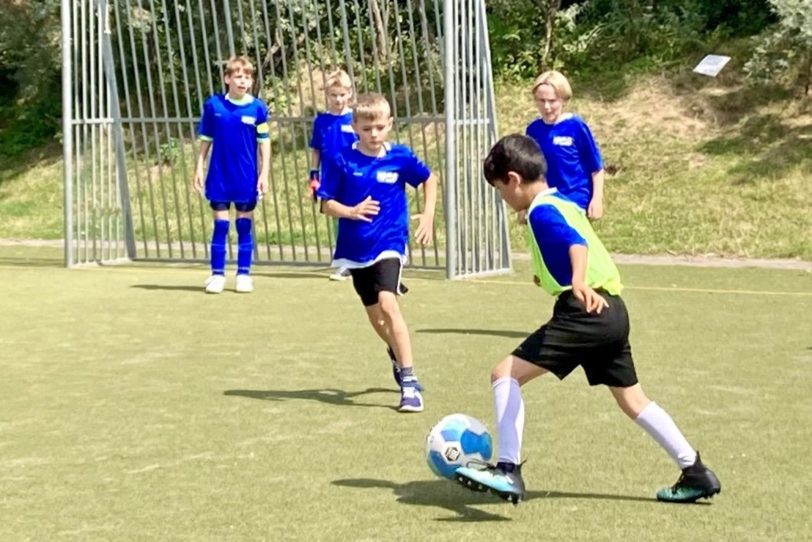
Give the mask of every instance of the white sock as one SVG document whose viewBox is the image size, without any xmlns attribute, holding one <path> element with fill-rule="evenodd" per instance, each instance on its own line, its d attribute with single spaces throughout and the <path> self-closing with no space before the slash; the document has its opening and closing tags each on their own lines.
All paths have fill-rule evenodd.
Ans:
<svg viewBox="0 0 812 542">
<path fill-rule="evenodd" d="M 697 453 L 689 443 L 668 413 L 652 401 L 643 410 L 635 420 L 669 455 L 681 469 L 694 465 Z"/>
<path fill-rule="evenodd" d="M 504 377 L 493 382 L 492 386 L 494 398 L 494 405 L 498 436 L 498 461 L 520 464 L 521 443 L 525 419 L 524 410 L 524 405 L 518 380 L 508 377 Z"/>
</svg>

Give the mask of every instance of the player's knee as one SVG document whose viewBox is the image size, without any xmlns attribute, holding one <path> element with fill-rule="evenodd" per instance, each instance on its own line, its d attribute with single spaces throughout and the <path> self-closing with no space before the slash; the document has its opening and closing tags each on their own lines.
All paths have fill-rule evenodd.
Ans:
<svg viewBox="0 0 812 542">
<path fill-rule="evenodd" d="M 646 395 L 639 384 L 627 387 L 609 387 L 618 405 L 624 413 L 632 419 L 636 418 L 651 401 Z"/>
<path fill-rule="evenodd" d="M 503 360 L 492 369 L 491 374 L 491 382 L 494 382 L 499 379 L 508 377 L 512 377 L 512 365 L 513 367 L 512 359 L 509 357 Z"/>
<path fill-rule="evenodd" d="M 395 295 L 390 292 L 379 292 L 379 305 L 382 315 L 385 320 L 390 322 L 394 319 L 400 316 L 399 306 Z"/>
</svg>

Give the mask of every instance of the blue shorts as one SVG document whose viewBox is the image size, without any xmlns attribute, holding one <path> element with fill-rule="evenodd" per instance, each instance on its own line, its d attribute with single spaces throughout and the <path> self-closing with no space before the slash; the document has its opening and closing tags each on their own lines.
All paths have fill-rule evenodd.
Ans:
<svg viewBox="0 0 812 542">
<path fill-rule="evenodd" d="M 233 202 L 235 207 L 236 211 L 241 212 L 251 212 L 256 208 L 257 204 L 257 200 L 249 202 Z M 215 211 L 225 211 L 229 210 L 232 202 L 226 201 L 210 201 L 210 207 Z"/>
</svg>

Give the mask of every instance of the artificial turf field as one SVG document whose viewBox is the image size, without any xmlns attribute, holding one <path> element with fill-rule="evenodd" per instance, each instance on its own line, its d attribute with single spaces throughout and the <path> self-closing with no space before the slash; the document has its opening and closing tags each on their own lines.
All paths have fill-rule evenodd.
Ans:
<svg viewBox="0 0 812 542">
<path fill-rule="evenodd" d="M 517 507 L 433 477 L 424 460 L 424 437 L 434 422 L 449 412 L 466 412 L 493 427 L 488 370 L 551 313 L 552 301 L 530 283 L 526 264 L 518 262 L 516 274 L 484 281 L 447 282 L 436 273 L 407 271 L 405 279 L 411 290 L 402 305 L 412 335 L 418 373 L 426 388 L 426 412 L 402 415 L 393 409 L 399 399 L 383 346 L 374 337 L 350 284 L 328 282 L 325 269 L 256 268 L 254 294 L 203 294 L 204 266 L 129 265 L 65 270 L 55 250 L 3 246 L 0 261 L 0 540 L 452 540 L 712 540 L 810 540 L 812 500 L 812 274 L 802 271 L 622 266 L 638 373 L 648 394 L 669 411 L 722 481 L 723 491 L 710 504 L 670 505 L 655 502 L 654 491 L 675 481 L 679 472 L 663 451 L 618 410 L 606 389 L 588 387 L 580 370 L 562 383 L 548 375 L 524 388 L 527 413 L 524 455 L 528 499 Z"/>
</svg>

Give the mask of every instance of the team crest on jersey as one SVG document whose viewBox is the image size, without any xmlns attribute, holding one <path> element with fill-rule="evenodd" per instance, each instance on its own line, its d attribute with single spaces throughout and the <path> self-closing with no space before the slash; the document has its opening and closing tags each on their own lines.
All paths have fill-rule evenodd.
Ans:
<svg viewBox="0 0 812 542">
<path fill-rule="evenodd" d="M 341 131 L 345 133 L 355 133 L 351 124 L 342 124 L 341 127 Z"/>
<path fill-rule="evenodd" d="M 566 147 L 573 146 L 573 138 L 569 136 L 554 136 L 553 139 L 553 144 L 557 146 L 564 146 Z"/>
<path fill-rule="evenodd" d="M 256 122 L 256 118 L 252 116 L 242 116 L 241 119 L 242 123 L 250 125 L 254 125 Z"/>
<path fill-rule="evenodd" d="M 394 171 L 378 171 L 376 174 L 376 178 L 378 182 L 388 184 L 393 184 L 397 182 L 398 178 L 398 172 Z"/>
</svg>

